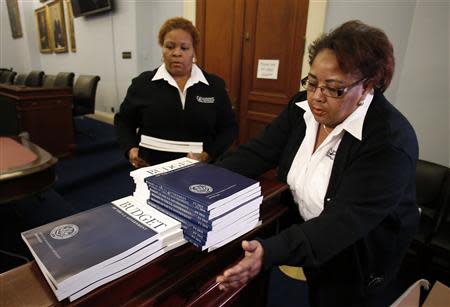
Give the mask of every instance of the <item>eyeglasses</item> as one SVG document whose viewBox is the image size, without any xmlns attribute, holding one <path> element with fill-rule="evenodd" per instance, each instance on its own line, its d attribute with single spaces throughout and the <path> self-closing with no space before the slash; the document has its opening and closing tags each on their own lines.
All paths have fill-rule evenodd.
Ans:
<svg viewBox="0 0 450 307">
<path fill-rule="evenodd" d="M 317 88 L 319 88 L 324 96 L 335 98 L 342 98 L 350 89 L 354 87 L 362 81 L 364 81 L 366 78 L 359 79 L 359 80 L 351 84 L 346 87 L 338 88 L 334 88 L 326 86 L 318 86 L 310 81 L 307 76 L 301 80 L 302 87 L 308 91 L 313 92 L 315 92 Z"/>
</svg>

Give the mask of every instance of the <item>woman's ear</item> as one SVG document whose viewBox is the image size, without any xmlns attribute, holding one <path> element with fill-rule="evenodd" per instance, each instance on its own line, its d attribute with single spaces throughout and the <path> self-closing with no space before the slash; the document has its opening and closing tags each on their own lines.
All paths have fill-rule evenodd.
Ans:
<svg viewBox="0 0 450 307">
<path fill-rule="evenodd" d="M 364 104 L 364 101 L 367 95 L 368 94 L 372 92 L 373 92 L 373 82 L 370 81 L 372 80 L 368 80 L 363 82 L 363 91 L 359 100 L 358 105 L 360 106 Z"/>
<path fill-rule="evenodd" d="M 374 87 L 373 81 L 369 79 L 364 81 L 363 82 L 363 94 L 361 94 L 365 97 L 369 93 L 373 91 Z"/>
</svg>

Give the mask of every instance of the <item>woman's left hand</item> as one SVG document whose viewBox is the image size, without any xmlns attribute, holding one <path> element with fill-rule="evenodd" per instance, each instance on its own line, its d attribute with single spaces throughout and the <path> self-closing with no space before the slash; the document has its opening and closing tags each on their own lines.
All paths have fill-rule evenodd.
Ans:
<svg viewBox="0 0 450 307">
<path fill-rule="evenodd" d="M 245 255 L 243 259 L 238 263 L 229 269 L 225 270 L 223 274 L 216 277 L 216 282 L 219 283 L 219 289 L 224 291 L 231 289 L 236 288 L 247 283 L 251 279 L 254 277 L 261 271 L 264 252 L 261 243 L 255 240 L 249 241 L 244 240 L 242 243 L 242 247 L 245 251 Z"/>
<path fill-rule="evenodd" d="M 208 162 L 209 160 L 209 154 L 206 152 L 204 151 L 200 153 L 195 153 L 189 152 L 187 155 L 188 158 L 196 160 L 202 162 Z"/>
</svg>

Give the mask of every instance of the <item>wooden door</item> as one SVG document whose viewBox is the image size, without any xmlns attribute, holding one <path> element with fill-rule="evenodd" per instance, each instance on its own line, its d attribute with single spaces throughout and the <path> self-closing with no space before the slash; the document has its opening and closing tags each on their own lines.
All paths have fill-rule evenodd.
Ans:
<svg viewBox="0 0 450 307">
<path fill-rule="evenodd" d="M 281 111 L 292 96 L 299 90 L 301 77 L 301 67 L 303 55 L 308 5 L 308 0 L 197 0 L 197 22 L 203 42 L 200 49 L 200 63 L 206 70 L 220 75 L 225 81 L 229 87 L 231 100 L 237 101 L 239 124 L 239 143 L 244 143 L 250 138 L 258 135 L 266 125 L 272 121 Z M 275 60 L 278 64 L 278 70 L 275 79 L 267 79 L 267 76 L 257 77 L 258 65 L 262 66 L 268 62 L 264 60 Z"/>
<path fill-rule="evenodd" d="M 200 32 L 201 37 L 199 46 L 196 54 L 199 65 L 207 71 L 218 75 L 223 78 L 226 84 L 236 117 L 239 118 L 238 100 L 240 95 L 241 81 L 241 63 L 243 42 L 242 38 L 244 22 L 244 0 L 197 0 L 196 13 L 197 16 L 196 25 Z"/>
</svg>

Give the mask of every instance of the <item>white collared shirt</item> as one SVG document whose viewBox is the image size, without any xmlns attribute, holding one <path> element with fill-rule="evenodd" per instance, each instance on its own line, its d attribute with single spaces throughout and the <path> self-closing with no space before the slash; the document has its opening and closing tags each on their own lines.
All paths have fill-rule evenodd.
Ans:
<svg viewBox="0 0 450 307">
<path fill-rule="evenodd" d="M 364 120 L 368 109 L 373 98 L 373 93 L 369 93 L 362 104 L 340 124 L 335 127 L 315 151 L 313 152 L 319 125 L 312 113 L 306 100 L 295 104 L 305 110 L 304 116 L 304 120 L 306 124 L 306 133 L 301 145 L 293 161 L 287 177 L 287 181 L 294 199 L 298 206 L 301 215 L 305 221 L 318 216 L 323 211 L 325 194 L 327 190 L 335 156 L 345 131 L 351 134 L 360 141 L 362 138 L 362 132 Z"/>
<path fill-rule="evenodd" d="M 191 74 L 189 78 L 186 83 L 183 91 L 181 91 L 177 83 L 170 73 L 166 70 L 165 64 L 162 64 L 157 71 L 152 79 L 152 81 L 158 80 L 162 79 L 167 81 L 171 85 L 175 87 L 178 90 L 182 105 L 182 109 L 184 110 L 187 90 L 189 87 L 199 82 L 209 85 L 209 84 L 200 68 L 195 64 L 192 65 Z"/>
</svg>

